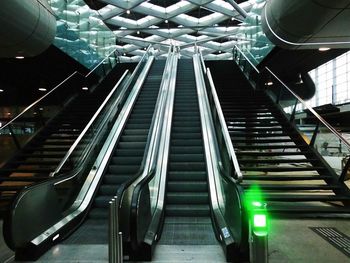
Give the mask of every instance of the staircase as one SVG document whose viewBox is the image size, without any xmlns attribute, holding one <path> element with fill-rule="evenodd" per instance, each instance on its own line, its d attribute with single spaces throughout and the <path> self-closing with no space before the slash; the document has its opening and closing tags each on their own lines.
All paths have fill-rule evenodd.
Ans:
<svg viewBox="0 0 350 263">
<path fill-rule="evenodd" d="M 211 225 L 209 199 L 207 177 L 203 143 L 197 94 L 193 64 L 192 60 L 179 60 L 176 83 L 174 107 L 170 146 L 170 152 L 166 190 L 165 222 L 161 239 L 159 244 L 175 245 L 217 244 Z"/>
<path fill-rule="evenodd" d="M 84 91 L 66 107 L 56 117 L 50 121 L 12 158 L 0 168 L 0 213 L 4 213 L 11 202 L 18 192 L 27 186 L 49 179 L 50 173 L 54 171 L 71 146 L 78 137 L 91 118 L 115 84 L 123 72 L 123 68 L 119 68 L 112 71 L 112 76 L 108 76 L 101 83 L 94 92 L 90 93 L 88 91 Z M 62 172 L 67 171 L 62 168 Z"/>
<path fill-rule="evenodd" d="M 243 186 L 247 190 L 246 195 L 256 195 L 261 191 L 263 200 L 267 202 L 269 212 L 288 215 L 295 214 L 307 214 L 350 213 L 350 207 L 346 205 L 350 200 L 350 192 L 343 183 L 338 183 L 337 177 L 322 158 L 305 141 L 281 111 L 263 90 L 253 90 L 241 71 L 233 62 L 222 62 L 221 67 L 230 68 L 230 72 L 219 68 L 211 67 L 214 81 L 230 135 L 243 175 Z M 256 190 L 251 186 L 257 186 L 261 190 Z"/>
</svg>

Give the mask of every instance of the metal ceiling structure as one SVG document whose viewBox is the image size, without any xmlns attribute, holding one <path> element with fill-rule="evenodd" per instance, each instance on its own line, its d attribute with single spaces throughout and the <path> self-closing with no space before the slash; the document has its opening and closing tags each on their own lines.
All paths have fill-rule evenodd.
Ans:
<svg viewBox="0 0 350 263">
<path fill-rule="evenodd" d="M 244 14 L 249 11 L 256 2 L 255 0 L 239 1 L 240 3 L 234 1 L 212 0 L 188 0 L 184 1 L 176 0 L 152 0 L 148 1 L 136 0 L 99 0 L 98 2 L 106 4 L 97 10 L 100 19 L 112 30 L 116 37 L 116 47 L 121 55 L 119 60 L 127 62 L 136 61 L 143 55 L 145 49 L 149 44 L 153 44 L 156 49 L 155 52 L 157 56 L 165 56 L 170 43 L 177 44 L 180 48 L 180 56 L 192 57 L 196 45 L 200 47 L 205 59 L 210 60 L 219 60 L 232 58 L 232 49 L 238 39 L 233 38 L 238 31 L 239 25 L 244 19 Z"/>
</svg>

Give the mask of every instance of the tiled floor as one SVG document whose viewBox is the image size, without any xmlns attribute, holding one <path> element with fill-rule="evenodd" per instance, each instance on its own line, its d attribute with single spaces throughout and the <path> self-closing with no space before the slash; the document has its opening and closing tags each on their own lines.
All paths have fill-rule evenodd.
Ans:
<svg viewBox="0 0 350 263">
<path fill-rule="evenodd" d="M 332 219 L 333 220 L 325 219 L 271 219 L 269 235 L 269 263 L 341 263 L 350 262 L 350 259 L 310 229 L 309 227 L 335 227 L 344 234 L 350 236 L 350 220 Z M 225 262 L 224 255 L 219 245 L 173 245 L 159 244 L 155 249 L 155 253 L 152 261 L 158 263 L 203 262 Z M 108 249 L 106 245 L 96 244 L 98 245 L 86 244 L 82 245 L 72 244 L 61 244 L 53 248 L 44 255 L 36 262 L 45 263 L 108 263 Z M 0 263 L 6 263 L 13 262 L 12 253 L 5 245 L 1 237 L 0 242 Z"/>
</svg>

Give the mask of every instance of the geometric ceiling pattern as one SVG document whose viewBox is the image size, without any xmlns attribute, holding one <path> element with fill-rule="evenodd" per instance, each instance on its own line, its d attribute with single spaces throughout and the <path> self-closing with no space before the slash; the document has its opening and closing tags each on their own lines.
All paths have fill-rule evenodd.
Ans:
<svg viewBox="0 0 350 263">
<path fill-rule="evenodd" d="M 146 47 L 150 44 L 154 44 L 156 56 L 165 56 L 167 52 L 169 44 L 175 44 L 180 47 L 180 56 L 192 57 L 195 45 L 200 47 L 203 55 L 206 60 L 217 60 L 228 59 L 232 57 L 232 47 L 240 40 L 234 37 L 239 29 L 239 25 L 243 22 L 244 18 L 241 14 L 245 12 L 248 13 L 257 0 L 240 1 L 206 0 L 188 0 L 184 1 L 176 0 L 152 0 L 148 1 L 140 0 L 85 0 L 91 8 L 96 9 L 99 17 L 113 32 L 116 38 L 116 47 L 120 55 L 120 61 L 137 61 L 144 53 Z M 236 2 L 240 7 L 235 7 Z"/>
</svg>

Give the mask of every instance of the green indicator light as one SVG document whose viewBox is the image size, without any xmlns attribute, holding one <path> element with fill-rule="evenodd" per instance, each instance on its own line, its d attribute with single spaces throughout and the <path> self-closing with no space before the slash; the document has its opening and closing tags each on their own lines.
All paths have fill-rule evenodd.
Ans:
<svg viewBox="0 0 350 263">
<path fill-rule="evenodd" d="M 254 227 L 260 227 L 258 228 L 266 227 L 267 225 L 266 215 L 261 214 L 257 214 L 255 215 L 254 216 L 253 221 L 254 223 Z"/>
</svg>

